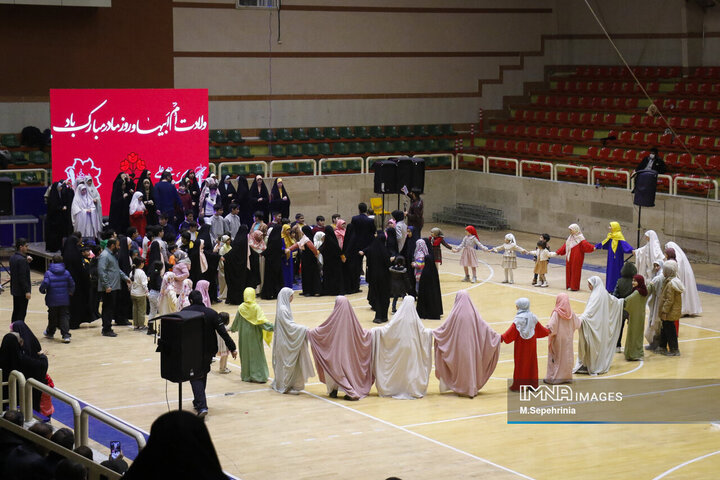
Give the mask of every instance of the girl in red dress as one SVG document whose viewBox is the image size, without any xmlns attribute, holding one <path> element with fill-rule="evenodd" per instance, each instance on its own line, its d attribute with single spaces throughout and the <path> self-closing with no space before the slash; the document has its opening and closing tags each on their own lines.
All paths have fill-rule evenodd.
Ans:
<svg viewBox="0 0 720 480">
<path fill-rule="evenodd" d="M 574 291 L 579 290 L 585 253 L 589 253 L 595 250 L 594 246 L 587 241 L 576 223 L 569 226 L 570 234 L 565 242 L 555 253 L 555 255 L 561 255 L 566 257 L 566 289 Z"/>
<path fill-rule="evenodd" d="M 500 338 L 505 343 L 515 342 L 514 349 L 514 364 L 513 383 L 510 388 L 511 391 L 519 391 L 521 385 L 528 385 L 538 388 L 538 372 L 536 339 L 548 336 L 550 331 L 539 323 L 537 317 L 529 311 L 530 301 L 526 298 L 520 298 L 516 301 L 517 313 L 512 325 Z"/>
</svg>

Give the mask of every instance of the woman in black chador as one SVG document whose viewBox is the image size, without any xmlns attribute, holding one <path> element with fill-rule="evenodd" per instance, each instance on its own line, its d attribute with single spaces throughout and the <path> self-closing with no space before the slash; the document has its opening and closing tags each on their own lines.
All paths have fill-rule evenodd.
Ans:
<svg viewBox="0 0 720 480">
<path fill-rule="evenodd" d="M 280 291 L 284 286 L 284 281 L 282 273 L 281 256 L 286 254 L 284 253 L 281 232 L 281 226 L 276 226 L 271 230 L 267 240 L 267 246 L 265 250 L 262 254 L 265 258 L 264 279 L 260 295 L 261 298 L 266 300 L 275 299 Z"/>
<path fill-rule="evenodd" d="M 323 257 L 323 268 L 322 291 L 323 295 L 341 295 L 345 293 L 343 274 L 343 269 L 342 252 L 332 226 L 327 225 L 324 231 L 324 240 L 319 250 Z"/>
<path fill-rule="evenodd" d="M 127 173 L 121 172 L 117 176 L 113 183 L 111 196 L 111 200 L 109 216 L 109 223 L 115 232 L 126 232 L 129 226 L 129 207 L 134 191 L 134 184 Z"/>
<path fill-rule="evenodd" d="M 282 214 L 282 218 L 289 218 L 290 212 L 290 199 L 281 179 L 277 178 L 275 181 L 272 188 L 270 198 L 270 208 L 271 212 L 279 212 Z"/>
<path fill-rule="evenodd" d="M 227 291 L 226 304 L 239 305 L 244 302 L 243 293 L 247 285 L 248 267 L 247 269 L 248 255 L 248 239 L 247 235 L 248 229 L 246 225 L 241 225 L 232 243 L 232 247 L 230 251 L 224 255 L 224 269 L 227 286 Z"/>
<path fill-rule="evenodd" d="M 255 180 L 249 188 L 250 206 L 251 207 L 250 211 L 254 212 L 259 211 L 263 213 L 263 220 L 266 224 L 268 221 L 268 216 L 270 208 L 270 200 L 268 191 L 263 181 L 263 177 L 257 174 Z"/>
<path fill-rule="evenodd" d="M 58 252 L 62 247 L 64 238 L 72 232 L 71 212 L 72 200 L 72 193 L 61 180 L 52 184 L 47 201 L 47 213 L 45 223 L 45 232 L 44 230 L 47 252 Z"/>
<path fill-rule="evenodd" d="M 416 242 L 425 242 L 428 253 L 425 257 L 425 264 L 418 284 L 417 301 L 417 312 L 421 319 L 435 319 L 439 320 L 443 312 L 442 299 L 439 278 L 437 269 L 432 252 L 432 243 L 427 239 L 420 239 Z"/>
<path fill-rule="evenodd" d="M 390 264 L 390 254 L 386 246 L 386 237 L 384 232 L 379 232 L 371 244 L 363 253 L 367 260 L 367 264 L 366 279 L 369 285 L 367 298 L 371 307 L 375 312 L 375 316 L 374 323 L 382 323 L 388 320 L 388 311 L 390 299 L 391 287 L 389 270 Z"/>
</svg>

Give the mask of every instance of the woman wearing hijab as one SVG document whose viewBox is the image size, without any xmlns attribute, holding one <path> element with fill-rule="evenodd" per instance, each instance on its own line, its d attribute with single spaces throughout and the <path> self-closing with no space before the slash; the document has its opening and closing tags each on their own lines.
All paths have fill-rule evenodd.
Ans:
<svg viewBox="0 0 720 480">
<path fill-rule="evenodd" d="M 164 315 L 178 312 L 178 291 L 175 285 L 175 274 L 172 272 L 166 272 L 163 277 L 160 292 L 158 299 L 158 315 Z"/>
<path fill-rule="evenodd" d="M 7 381 L 8 374 L 14 369 L 18 370 L 27 378 L 32 378 L 42 383 L 47 384 L 48 359 L 37 338 L 24 321 L 12 322 L 10 329 L 11 333 L 5 336 L 0 347 L 0 367 L 3 372 L 3 381 Z M 33 409 L 40 412 L 40 400 L 42 392 L 34 388 L 32 397 Z M 7 349 L 2 348 L 6 346 L 5 339 L 10 335 L 16 335 L 20 355 L 15 349 L 15 343 L 12 339 L 8 339 Z"/>
<path fill-rule="evenodd" d="M 552 312 L 547 328 L 550 332 L 548 338 L 548 352 L 547 371 L 544 382 L 550 384 L 559 384 L 572 382 L 572 374 L 574 363 L 574 344 L 573 339 L 575 330 L 579 329 L 581 324 L 579 317 L 572 311 L 567 293 L 560 293 L 556 298 L 556 305 Z"/>
<path fill-rule="evenodd" d="M 274 182 L 270 196 L 270 210 L 281 213 L 283 218 L 289 218 L 290 212 L 290 198 L 284 186 L 282 178 L 277 178 Z"/>
<path fill-rule="evenodd" d="M 574 369 L 574 373 L 583 373 L 592 375 L 603 374 L 608 371 L 612 362 L 616 349 L 617 340 L 619 336 L 623 307 L 623 300 L 615 298 L 606 291 L 599 276 L 591 276 L 588 281 L 588 285 L 591 291 L 585 310 L 580 316 L 581 326 L 578 345 L 578 361 Z"/>
<path fill-rule="evenodd" d="M 145 204 L 147 225 L 154 225 L 158 224 L 157 207 L 154 201 L 154 187 L 149 170 L 144 170 L 137 181 L 136 192 L 141 192 L 143 197 L 143 204 Z"/>
<path fill-rule="evenodd" d="M 188 192 L 192 200 L 192 210 L 195 218 L 199 220 L 200 219 L 199 214 L 200 192 L 201 192 L 200 186 L 196 177 L 195 171 L 192 169 L 187 170 L 182 179 L 186 186 Z"/>
<path fill-rule="evenodd" d="M 648 283 L 654 276 L 653 270 L 655 261 L 664 259 L 663 251 L 656 232 L 652 230 L 647 230 L 644 235 L 646 242 L 645 246 L 640 247 L 633 251 L 636 261 L 638 273 L 643 276 Z"/>
<path fill-rule="evenodd" d="M 238 332 L 238 348 L 241 365 L 241 379 L 247 382 L 266 383 L 269 375 L 263 344 L 263 339 L 269 347 L 273 336 L 273 324 L 267 320 L 262 310 L 256 301 L 256 296 L 253 288 L 247 287 L 244 292 L 244 302 L 239 306 L 233 323 L 230 329 L 231 332 Z"/>
<path fill-rule="evenodd" d="M 628 261 L 622 267 L 620 273 L 620 277 L 617 281 L 615 288 L 612 293 L 613 296 L 620 299 L 624 299 L 632 293 L 634 289 L 634 277 L 638 272 L 636 267 L 632 262 Z M 624 323 L 627 318 L 627 312 L 623 312 L 623 317 L 620 326 L 620 332 L 618 337 L 617 350 L 618 354 L 621 350 L 622 335 L 624 327 Z"/>
<path fill-rule="evenodd" d="M 536 317 L 530 310 L 530 301 L 526 298 L 520 298 L 515 301 L 517 312 L 512 325 L 501 337 L 503 342 L 508 344 L 514 342 L 514 365 L 513 382 L 510 387 L 510 391 L 519 391 L 521 385 L 527 385 L 538 388 L 537 348 L 536 339 L 548 336 L 551 332 L 541 325 Z"/>
<path fill-rule="evenodd" d="M 346 232 L 347 225 L 345 220 L 338 218 L 336 222 L 334 231 L 339 245 L 341 249 L 344 248 L 344 243 Z"/>
<path fill-rule="evenodd" d="M 432 363 L 432 347 L 433 341 L 432 330 L 424 327 L 416 311 L 414 297 L 407 295 L 400 308 L 388 324 L 371 330 L 373 342 L 373 372 L 379 396 L 401 399 L 412 399 L 421 398 L 426 395 Z"/>
<path fill-rule="evenodd" d="M 130 182 L 129 177 L 126 173 L 122 172 L 116 176 L 112 186 L 111 200 L 109 216 L 109 222 L 111 227 L 117 232 L 125 232 L 129 226 L 129 206 L 134 191 L 130 187 Z"/>
<path fill-rule="evenodd" d="M 367 264 L 366 279 L 369 285 L 367 298 L 371 307 L 375 312 L 375 317 L 373 323 L 380 324 L 388 321 L 388 310 L 390 302 L 391 286 L 391 280 L 388 271 L 391 264 L 390 259 L 390 255 L 385 245 L 386 239 L 384 232 L 379 232 L 369 247 L 363 253 L 367 260 Z"/>
<path fill-rule="evenodd" d="M 102 231 L 103 216 L 102 203 L 100 195 L 98 190 L 94 183 L 92 176 L 85 177 L 85 185 L 87 186 L 88 192 L 93 201 L 95 205 L 96 210 L 98 219 L 98 226 L 97 230 L 98 232 Z"/>
<path fill-rule="evenodd" d="M 62 253 L 63 263 L 70 274 L 75 284 L 75 291 L 77 294 L 70 296 L 70 321 L 69 325 L 71 329 L 78 329 L 81 323 L 89 323 L 95 320 L 92 314 L 86 294 L 90 288 L 90 280 L 88 272 L 83 266 L 83 258 L 80 249 L 80 239 L 77 232 L 67 237 Z"/>
<path fill-rule="evenodd" d="M 420 239 L 416 244 L 424 243 L 425 247 L 428 252 L 425 258 L 425 264 L 418 283 L 417 300 L 417 311 L 421 318 L 428 319 L 439 320 L 443 314 L 442 297 L 438 273 L 436 265 L 432 256 L 430 240 L 425 239 Z"/>
<path fill-rule="evenodd" d="M 385 230 L 386 243 L 386 247 L 390 255 L 391 259 L 399 255 L 395 226 L 388 226 Z"/>
<path fill-rule="evenodd" d="M 372 362 L 372 334 L 362 328 L 347 298 L 343 296 L 337 296 L 333 311 L 325 322 L 308 332 L 308 337 L 316 364 L 316 368 L 320 381 L 326 384 L 328 393 L 331 398 L 337 398 L 338 388 L 345 392 L 344 400 L 357 400 L 368 395 L 373 383 Z"/>
<path fill-rule="evenodd" d="M 193 290 L 193 282 L 189 279 L 185 279 L 182 284 L 180 292 L 177 299 L 177 311 L 181 310 L 190 305 L 189 295 Z M 202 279 L 198 284 L 203 281 Z M 208 284 L 209 287 L 209 281 Z"/>
<path fill-rule="evenodd" d="M 283 286 L 285 287 L 292 288 L 294 281 L 293 258 L 294 254 L 293 251 L 293 247 L 296 243 L 295 240 L 291 234 L 291 228 L 289 224 L 285 224 L 281 226 L 283 227 L 277 226 L 274 228 L 281 228 L 282 245 L 283 253 L 281 257 L 281 265 L 283 280 Z"/>
<path fill-rule="evenodd" d="M 326 226 L 324 232 L 324 240 L 319 250 L 323 257 L 323 268 L 322 289 L 323 295 L 339 295 L 344 293 L 343 256 L 336 237 L 331 226 Z"/>
<path fill-rule="evenodd" d="M 69 234 L 72 227 L 71 216 L 72 203 L 69 199 L 69 194 L 63 181 L 52 183 L 47 200 L 47 212 L 44 229 L 46 245 L 46 250 L 50 252 L 58 252 L 62 247 L 63 239 Z"/>
<path fill-rule="evenodd" d="M 219 183 L 218 188 L 220 194 L 223 207 L 225 214 L 229 214 L 231 210 L 230 207 L 231 204 L 236 202 L 237 196 L 237 192 L 235 188 L 232 183 L 232 179 L 230 175 L 225 175 L 222 181 Z"/>
<path fill-rule="evenodd" d="M 147 444 L 139 454 L 123 477 L 126 480 L 135 480 L 155 478 L 191 478 L 195 480 L 224 480 L 228 477 L 223 472 L 207 428 L 202 419 L 187 411 L 178 410 L 166 413 L 159 417 L 153 422 Z"/>
<path fill-rule="evenodd" d="M 200 244 L 200 247 L 203 251 L 207 265 L 207 269 L 202 273 L 201 278 L 210 282 L 209 292 L 210 298 L 213 303 L 218 303 L 218 272 L 220 257 L 218 253 L 214 251 L 214 243 L 211 238 L 210 233 L 210 226 L 206 224 L 201 227 L 197 239 Z"/>
<path fill-rule="evenodd" d="M 247 226 L 241 225 L 232 243 L 232 248 L 223 256 L 224 260 L 224 265 L 225 279 L 227 287 L 226 303 L 232 305 L 240 305 L 243 301 L 243 291 L 249 286 L 248 281 L 248 245 Z"/>
<path fill-rule="evenodd" d="M 254 230 L 248 236 L 248 270 L 247 285 L 257 290 L 258 286 L 262 286 L 262 281 L 264 274 L 264 269 L 265 257 L 262 255 L 266 248 L 265 240 L 263 231 L 259 230 Z"/>
<path fill-rule="evenodd" d="M 219 292 L 218 299 L 224 302 L 227 298 L 227 283 L 225 269 L 225 256 L 232 250 L 232 238 L 228 235 L 222 235 L 219 240 L 219 244 L 216 245 L 215 248 L 220 257 L 218 271 L 218 276 Z M 238 232 L 239 230 L 239 225 L 238 226 Z M 235 232 L 236 236 L 237 232 Z"/>
<path fill-rule="evenodd" d="M 303 235 L 299 242 L 301 267 L 302 296 L 317 296 L 321 294 L 322 290 L 322 283 L 320 273 L 320 267 L 318 259 L 319 253 L 312 240 L 312 230 L 310 226 L 306 225 L 301 228 Z"/>
<path fill-rule="evenodd" d="M 677 330 L 682 307 L 682 295 L 686 289 L 681 280 L 677 275 L 678 265 L 675 261 L 669 260 L 663 264 L 663 274 L 664 278 L 660 298 L 659 316 L 662 323 L 660 341 L 658 346 L 653 352 L 671 356 L 680 356 L 678 345 L 677 334 Z"/>
<path fill-rule="evenodd" d="M 631 361 L 636 361 L 643 358 L 643 334 L 648 296 L 653 287 L 651 282 L 646 288 L 645 280 L 642 275 L 634 275 L 632 283 L 633 289 L 631 294 L 624 299 L 624 309 L 628 314 L 628 326 L 625 344 L 624 353 L 626 360 Z"/>
<path fill-rule="evenodd" d="M 698 315 L 702 313 L 702 308 L 697 288 L 697 285 L 694 273 L 690 263 L 684 251 L 674 242 L 666 242 L 665 249 L 673 249 L 678 266 L 677 276 L 683 284 L 685 288 L 682 298 L 682 315 Z M 679 328 L 679 321 L 677 325 Z"/>
<path fill-rule="evenodd" d="M 566 289 L 577 292 L 580 288 L 580 284 L 582 273 L 582 268 L 585 254 L 595 251 L 595 247 L 586 240 L 577 224 L 571 224 L 568 228 L 570 233 L 565 242 L 554 254 L 565 256 L 566 278 Z"/>
<path fill-rule="evenodd" d="M 249 227 L 253 222 L 253 216 L 254 211 L 251 210 L 247 178 L 243 175 L 239 175 L 236 179 L 237 183 L 236 192 L 236 198 L 235 202 L 239 208 L 239 215 L 241 223 Z"/>
<path fill-rule="evenodd" d="M 621 270 L 624 263 L 624 255 L 632 253 L 633 247 L 627 242 L 626 242 L 622 233 L 620 224 L 614 221 L 609 224 L 607 237 L 601 242 L 595 245 L 595 249 L 602 249 L 607 250 L 606 285 L 607 292 L 613 292 L 615 288 L 617 281 L 620 277 Z"/>
<path fill-rule="evenodd" d="M 268 300 L 275 299 L 283 286 L 284 282 L 282 270 L 282 258 L 285 254 L 283 247 L 283 240 L 281 234 L 282 229 L 279 227 L 275 227 L 270 230 L 267 240 L 266 248 L 262 254 L 265 260 L 264 271 L 260 296 L 263 299 Z"/>
<path fill-rule="evenodd" d="M 119 326 L 126 326 L 131 324 L 129 320 L 132 318 L 132 301 L 129 288 L 126 282 L 121 282 L 121 288 L 117 295 L 117 301 L 115 313 L 115 324 Z M 130 250 L 130 245 L 133 241 L 125 235 L 118 235 L 117 240 L 118 247 L 117 254 L 119 268 L 129 279 L 132 269 Z"/>
<path fill-rule="evenodd" d="M 270 209 L 270 200 L 268 190 L 264 183 L 261 175 L 256 175 L 255 180 L 249 188 L 249 195 L 251 211 L 255 212 L 260 211 L 263 215 L 263 220 L 266 224 L 268 221 L 268 216 Z"/>
<path fill-rule="evenodd" d="M 136 191 L 133 195 L 129 207 L 129 217 L 130 225 L 136 228 L 139 235 L 144 237 L 147 224 L 147 211 L 142 192 Z"/>
<path fill-rule="evenodd" d="M 82 237 L 87 238 L 98 238 L 100 230 L 100 222 L 98 216 L 98 211 L 85 183 L 80 182 L 77 186 L 77 190 L 74 196 L 71 208 L 71 214 L 73 230 L 81 233 Z"/>
<path fill-rule="evenodd" d="M 661 304 L 660 299 L 664 277 L 663 272 L 664 260 L 659 260 L 654 263 L 653 274 L 651 281 L 647 282 L 649 294 L 648 299 L 648 314 L 647 325 L 645 329 L 644 335 L 649 344 L 644 348 L 647 350 L 655 350 L 659 344 L 661 331 L 660 308 Z"/>
<path fill-rule="evenodd" d="M 482 318 L 464 289 L 457 293 L 453 307 L 447 318 L 440 327 L 431 331 L 435 341 L 435 375 L 439 380 L 441 393 L 450 390 L 460 395 L 474 398 L 490 378 L 496 367 L 499 357 L 501 338 Z"/>
<path fill-rule="evenodd" d="M 402 256 L 406 259 L 408 263 L 412 262 L 413 260 L 416 249 L 416 244 L 418 240 L 415 234 L 416 229 L 412 226 L 407 226 L 407 237 L 401 251 Z M 413 268 L 408 268 L 407 273 L 412 290 L 408 292 L 411 296 L 417 297 L 416 287 L 417 283 L 414 270 Z"/>
<path fill-rule="evenodd" d="M 308 347 L 307 336 L 308 328 L 294 322 L 290 304 L 294 295 L 292 289 L 286 287 L 282 289 L 278 295 L 272 345 L 272 363 L 274 374 L 272 388 L 280 393 L 298 394 L 304 387 L 307 380 L 315 374 Z"/>
</svg>

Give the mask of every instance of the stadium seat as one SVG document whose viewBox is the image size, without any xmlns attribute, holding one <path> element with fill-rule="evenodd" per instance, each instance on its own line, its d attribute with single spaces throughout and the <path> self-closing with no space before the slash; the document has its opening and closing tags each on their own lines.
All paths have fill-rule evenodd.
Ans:
<svg viewBox="0 0 720 480">
<path fill-rule="evenodd" d="M 398 130 L 399 136 L 405 138 L 414 136 L 413 131 L 411 126 L 407 125 L 403 125 L 398 128 Z"/>
<path fill-rule="evenodd" d="M 632 132 L 625 130 L 627 131 L 622 131 L 618 136 L 618 141 L 624 143 L 624 144 L 628 144 L 632 143 Z"/>
<path fill-rule="evenodd" d="M 457 133 L 454 129 L 453 125 L 449 124 L 445 124 L 441 126 L 443 127 L 442 128 L 444 135 L 448 135 L 452 136 L 457 135 Z"/>
<path fill-rule="evenodd" d="M 317 144 L 311 143 L 306 143 L 301 146 L 303 156 L 313 157 L 318 155 L 318 148 Z"/>
<path fill-rule="evenodd" d="M 277 129 L 276 134 L 278 140 L 285 141 L 292 141 L 293 139 L 292 133 L 291 133 L 290 129 L 284 128 L 279 128 L 281 129 Z"/>
<path fill-rule="evenodd" d="M 356 138 L 363 139 L 367 139 L 371 138 L 371 135 L 368 128 L 364 126 L 358 126 L 354 127 L 354 133 Z"/>
<path fill-rule="evenodd" d="M 209 160 L 213 160 L 221 158 L 220 150 L 219 148 L 214 146 L 210 146 L 209 149 Z"/>
<path fill-rule="evenodd" d="M 0 137 L 0 143 L 4 146 L 10 148 L 16 148 L 21 146 L 18 136 L 14 134 L 5 134 Z"/>
<path fill-rule="evenodd" d="M 261 140 L 268 141 L 274 141 L 275 139 L 275 135 L 272 129 L 261 129 L 259 132 L 259 137 Z"/>
<path fill-rule="evenodd" d="M 424 125 L 415 125 L 413 128 L 413 132 L 414 136 L 419 137 L 425 137 L 429 136 L 428 128 Z"/>
<path fill-rule="evenodd" d="M 274 157 L 285 157 L 286 155 L 286 150 L 284 146 L 282 145 L 277 145 L 277 144 L 271 146 L 271 155 Z"/>
<path fill-rule="evenodd" d="M 304 128 L 294 128 L 292 131 L 292 136 L 294 140 L 300 141 L 304 141 L 309 140 L 309 136 L 305 130 Z"/>
<path fill-rule="evenodd" d="M 701 141 L 700 142 L 700 148 L 706 150 L 711 150 L 715 148 L 715 145 L 716 137 L 702 137 Z"/>
<path fill-rule="evenodd" d="M 660 136 L 659 140 L 659 144 L 663 146 L 668 146 L 672 145 L 673 141 L 673 135 L 669 133 Z"/>
<path fill-rule="evenodd" d="M 340 136 L 336 128 L 334 127 L 327 127 L 323 129 L 324 135 L 326 139 L 332 140 L 336 140 L 340 138 Z"/>
<path fill-rule="evenodd" d="M 238 156 L 244 158 L 253 158 L 254 155 L 251 152 L 250 147 L 246 145 L 243 145 L 238 147 L 237 152 L 238 152 Z"/>
<path fill-rule="evenodd" d="M 44 152 L 36 150 L 30 152 L 28 157 L 29 163 L 39 165 L 44 165 L 49 163 L 49 155 Z M 32 182 L 24 182 L 27 183 L 34 183 Z"/>
<path fill-rule="evenodd" d="M 405 153 L 410 151 L 409 145 L 407 141 L 396 141 L 398 142 L 394 142 L 394 145 L 395 151 L 401 152 Z"/>
<path fill-rule="evenodd" d="M 329 143 L 319 143 L 318 145 L 317 143 L 318 151 L 318 155 L 320 155 L 324 157 L 331 155 L 332 151 Z"/>
<path fill-rule="evenodd" d="M 241 131 L 237 129 L 227 130 L 227 139 L 229 142 L 236 143 L 240 143 L 244 142 Z"/>
<path fill-rule="evenodd" d="M 308 137 L 311 139 L 316 140 L 322 140 L 325 138 L 321 129 L 317 127 L 312 127 L 307 130 Z"/>
<path fill-rule="evenodd" d="M 350 153 L 356 155 L 362 155 L 366 153 L 366 146 L 364 142 L 351 142 L 349 146 L 350 150 Z"/>
<path fill-rule="evenodd" d="M 210 139 L 215 143 L 227 143 L 228 140 L 223 130 L 216 129 L 210 131 Z"/>
<path fill-rule="evenodd" d="M 397 127 L 393 125 L 389 125 L 391 126 L 386 126 L 384 129 L 385 137 L 392 138 L 398 138 L 400 135 Z"/>
<path fill-rule="evenodd" d="M 706 117 L 701 117 L 696 119 L 695 126 L 694 128 L 697 130 L 705 131 L 709 130 L 709 127 L 710 119 Z"/>
<path fill-rule="evenodd" d="M 333 153 L 336 155 L 349 155 L 349 151 L 350 151 L 348 144 L 343 142 L 333 143 Z"/>
<path fill-rule="evenodd" d="M 428 132 L 430 136 L 436 137 L 443 136 L 444 134 L 442 128 L 442 126 L 437 124 L 431 124 L 433 125 L 428 125 Z"/>
<path fill-rule="evenodd" d="M 233 159 L 237 158 L 237 152 L 235 148 L 235 147 L 228 145 L 220 147 L 220 155 L 222 158 L 229 159 Z"/>
</svg>

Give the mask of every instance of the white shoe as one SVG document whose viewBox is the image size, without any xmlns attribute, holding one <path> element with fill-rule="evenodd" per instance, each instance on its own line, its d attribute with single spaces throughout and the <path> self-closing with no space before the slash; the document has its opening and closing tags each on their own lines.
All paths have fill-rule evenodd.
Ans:
<svg viewBox="0 0 720 480">
<path fill-rule="evenodd" d="M 532 285 L 535 287 L 541 287 L 543 286 L 539 283 Z"/>
<path fill-rule="evenodd" d="M 548 283 L 544 283 L 540 286 L 544 288 L 545 288 L 549 287 Z"/>
<path fill-rule="evenodd" d="M 471 283 L 477 283 L 477 277 L 473 277 Z"/>
</svg>

